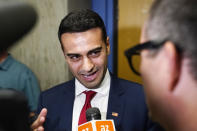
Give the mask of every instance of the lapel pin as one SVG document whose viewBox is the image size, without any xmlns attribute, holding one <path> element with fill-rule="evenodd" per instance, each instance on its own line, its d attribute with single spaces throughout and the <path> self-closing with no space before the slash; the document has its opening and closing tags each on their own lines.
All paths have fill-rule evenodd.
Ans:
<svg viewBox="0 0 197 131">
<path fill-rule="evenodd" d="M 112 116 L 117 117 L 118 117 L 118 113 L 114 112 L 112 112 Z"/>
</svg>

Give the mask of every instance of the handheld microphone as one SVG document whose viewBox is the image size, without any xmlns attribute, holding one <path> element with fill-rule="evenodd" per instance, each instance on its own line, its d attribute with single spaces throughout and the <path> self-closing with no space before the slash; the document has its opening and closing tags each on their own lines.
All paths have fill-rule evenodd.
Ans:
<svg viewBox="0 0 197 131">
<path fill-rule="evenodd" d="M 2 51 L 6 50 L 11 46 L 18 40 L 23 37 L 26 33 L 30 31 L 35 24 L 37 19 L 37 14 L 34 8 L 30 5 L 22 2 L 0 1 L 0 51 Z"/>
<path fill-rule="evenodd" d="M 91 108 L 87 109 L 86 114 L 86 119 L 87 121 L 96 120 L 101 120 L 101 115 L 100 110 L 96 107 Z"/>
<path fill-rule="evenodd" d="M 113 120 L 101 120 L 101 114 L 99 109 L 95 107 L 91 108 L 89 108 L 86 112 L 86 118 L 88 122 L 87 122 L 83 124 L 78 127 L 78 131 L 115 131 L 115 128 Z"/>
</svg>

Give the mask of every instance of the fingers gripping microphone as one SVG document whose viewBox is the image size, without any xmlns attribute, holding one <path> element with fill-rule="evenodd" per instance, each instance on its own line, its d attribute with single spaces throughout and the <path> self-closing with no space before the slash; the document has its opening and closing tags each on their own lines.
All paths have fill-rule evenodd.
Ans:
<svg viewBox="0 0 197 131">
<path fill-rule="evenodd" d="M 91 108 L 89 108 L 86 112 L 86 117 L 87 121 L 96 120 L 101 120 L 101 114 L 99 109 L 95 107 Z"/>
<path fill-rule="evenodd" d="M 99 109 L 95 107 L 91 108 L 89 108 L 86 112 L 86 118 L 88 122 L 87 122 L 83 124 L 78 127 L 78 131 L 115 131 L 115 128 L 113 120 L 101 120 L 101 114 Z"/>
</svg>

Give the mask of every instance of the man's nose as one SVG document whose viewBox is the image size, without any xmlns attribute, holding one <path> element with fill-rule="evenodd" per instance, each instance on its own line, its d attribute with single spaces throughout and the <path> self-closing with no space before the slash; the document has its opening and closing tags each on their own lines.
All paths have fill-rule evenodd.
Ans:
<svg viewBox="0 0 197 131">
<path fill-rule="evenodd" d="M 94 62 L 93 64 L 92 60 L 87 57 L 85 57 L 83 61 L 82 68 L 82 70 L 88 72 L 92 71 L 92 70 L 94 66 Z"/>
</svg>

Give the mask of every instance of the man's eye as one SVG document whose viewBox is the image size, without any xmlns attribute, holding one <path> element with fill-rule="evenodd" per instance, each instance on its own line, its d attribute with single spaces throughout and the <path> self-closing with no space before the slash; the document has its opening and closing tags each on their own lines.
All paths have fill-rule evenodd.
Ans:
<svg viewBox="0 0 197 131">
<path fill-rule="evenodd" d="M 72 61 L 76 61 L 80 60 L 80 56 L 78 55 L 72 55 L 74 56 L 69 56 L 69 57 Z"/>
<path fill-rule="evenodd" d="M 99 56 L 101 51 L 99 50 L 100 51 L 95 51 L 90 53 L 89 56 L 92 57 L 98 57 Z"/>
</svg>

